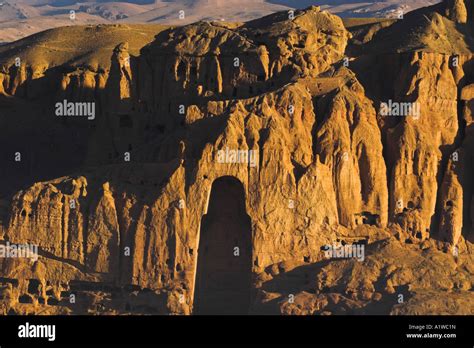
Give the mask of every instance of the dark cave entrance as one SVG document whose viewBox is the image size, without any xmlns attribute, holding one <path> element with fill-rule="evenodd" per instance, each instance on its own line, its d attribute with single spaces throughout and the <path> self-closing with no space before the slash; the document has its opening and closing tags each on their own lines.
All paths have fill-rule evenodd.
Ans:
<svg viewBox="0 0 474 348">
<path fill-rule="evenodd" d="M 201 223 L 194 301 L 194 314 L 248 314 L 251 292 L 252 256 L 251 231 L 251 222 L 245 208 L 245 194 L 243 186 L 240 181 L 233 177 L 226 176 L 216 180 L 212 186 L 207 215 L 203 216 Z"/>
</svg>

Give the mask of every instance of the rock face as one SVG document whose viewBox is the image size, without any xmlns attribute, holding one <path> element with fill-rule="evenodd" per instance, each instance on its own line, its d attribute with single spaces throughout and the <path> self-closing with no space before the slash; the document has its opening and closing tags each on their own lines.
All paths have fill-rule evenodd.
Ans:
<svg viewBox="0 0 474 348">
<path fill-rule="evenodd" d="M 355 313 L 472 314 L 474 198 L 473 194 L 472 73 L 471 55 L 461 50 L 446 54 L 429 43 L 431 32 L 426 30 L 424 46 L 405 52 L 386 52 L 381 45 L 387 32 L 401 30 L 400 23 L 377 27 L 368 43 L 353 39 L 340 18 L 314 7 L 294 13 L 280 13 L 242 24 L 200 22 L 177 28 L 155 27 L 156 37 L 138 51 L 136 43 L 122 41 L 122 27 L 96 29 L 111 45 L 107 63 L 102 53 L 79 59 L 80 49 L 55 58 L 17 46 L 0 50 L 0 104 L 7 117 L 1 119 L 2 181 L 0 188 L 0 244 L 29 244 L 38 246 L 39 259 L 0 258 L 1 310 L 5 313 L 234 313 L 334 314 Z M 453 35 L 450 22 L 467 29 L 472 23 L 469 7 L 460 2 L 450 2 L 414 13 L 410 24 L 429 10 L 430 27 L 444 22 L 447 36 Z M 94 117 L 59 117 L 54 106 L 62 101 L 94 106 Z M 361 259 L 326 260 L 328 247 L 362 247 Z M 452 311 L 451 303 L 464 306 L 462 311 Z M 400 293 L 408 299 L 402 305 L 397 299 Z M 62 29 L 48 35 L 60 39 Z M 94 27 L 78 28 L 93 34 Z M 431 297 L 450 298 L 444 303 Z M 229 296 L 236 301 L 227 307 Z M 21 63 L 16 67 L 16 53 Z"/>
</svg>

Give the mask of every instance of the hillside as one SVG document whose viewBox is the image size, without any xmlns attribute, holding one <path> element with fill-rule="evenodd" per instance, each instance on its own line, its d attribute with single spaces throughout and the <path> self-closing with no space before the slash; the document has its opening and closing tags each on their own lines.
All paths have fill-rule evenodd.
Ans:
<svg viewBox="0 0 474 348">
<path fill-rule="evenodd" d="M 105 25 L 71 26 L 48 30 L 34 35 L 22 40 L 0 47 L 0 63 L 4 66 L 12 65 L 17 57 L 30 66 L 43 66 L 47 69 L 65 65 L 73 67 L 80 66 L 85 66 L 96 71 L 100 68 L 110 69 L 110 52 L 121 42 L 130 42 L 130 54 L 138 55 L 141 48 L 153 40 L 156 35 L 167 27 L 160 25 L 134 25 L 116 24 L 114 25 Z"/>
</svg>

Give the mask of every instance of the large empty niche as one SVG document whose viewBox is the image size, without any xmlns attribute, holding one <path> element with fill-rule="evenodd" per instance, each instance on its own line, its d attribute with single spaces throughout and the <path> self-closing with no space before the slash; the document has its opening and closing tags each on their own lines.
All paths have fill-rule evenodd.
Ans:
<svg viewBox="0 0 474 348">
<path fill-rule="evenodd" d="M 223 177 L 216 180 L 212 186 L 207 215 L 202 216 L 201 226 L 194 301 L 194 314 L 247 314 L 250 302 L 252 257 L 251 238 L 251 223 L 245 209 L 245 194 L 243 186 L 235 177 Z"/>
</svg>

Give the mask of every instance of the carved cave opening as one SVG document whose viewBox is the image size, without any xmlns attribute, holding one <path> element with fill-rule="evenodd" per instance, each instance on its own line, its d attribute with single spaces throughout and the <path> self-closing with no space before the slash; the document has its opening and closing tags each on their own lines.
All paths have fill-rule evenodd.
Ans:
<svg viewBox="0 0 474 348">
<path fill-rule="evenodd" d="M 198 255 L 194 302 L 194 314 L 206 315 L 211 314 L 227 315 L 236 314 L 248 314 L 251 292 L 252 263 L 251 222 L 245 208 L 245 192 L 242 183 L 234 177 L 225 176 L 218 179 L 212 185 L 207 214 L 202 217 Z"/>
</svg>

